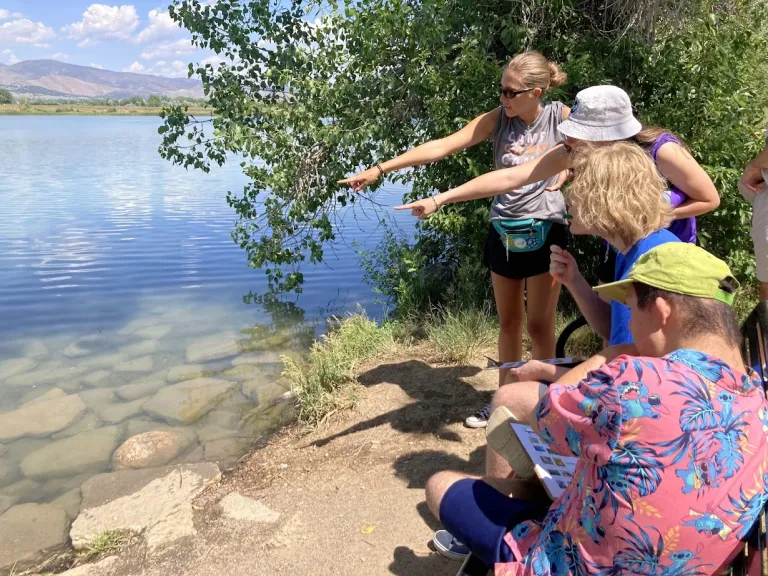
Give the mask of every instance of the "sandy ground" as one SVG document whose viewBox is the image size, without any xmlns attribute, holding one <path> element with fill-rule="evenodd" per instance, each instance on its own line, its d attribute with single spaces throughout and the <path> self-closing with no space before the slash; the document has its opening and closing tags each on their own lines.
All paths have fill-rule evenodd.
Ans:
<svg viewBox="0 0 768 576">
<path fill-rule="evenodd" d="M 483 466 L 484 431 L 466 429 L 461 422 L 471 412 L 491 398 L 497 375 L 474 366 L 441 366 L 429 363 L 427 351 L 417 349 L 402 357 L 380 360 L 361 369 L 359 379 L 362 387 L 356 409 L 337 415 L 329 424 L 306 436 L 289 429 L 273 438 L 195 500 L 196 536 L 150 557 L 140 543 L 123 550 L 119 563 L 109 571 L 117 575 L 172 576 L 271 574 L 355 575 L 365 574 L 426 575 L 454 575 L 460 565 L 435 554 L 428 546 L 437 523 L 426 508 L 423 489 L 428 476 L 442 469 L 457 469 L 479 474 Z M 233 491 L 259 502 L 260 512 L 247 520 L 235 520 L 222 512 L 220 501 Z"/>
</svg>

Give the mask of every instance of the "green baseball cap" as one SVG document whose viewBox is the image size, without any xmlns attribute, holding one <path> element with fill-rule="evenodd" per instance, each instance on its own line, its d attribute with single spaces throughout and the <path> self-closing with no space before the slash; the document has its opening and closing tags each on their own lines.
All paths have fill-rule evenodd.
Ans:
<svg viewBox="0 0 768 576">
<path fill-rule="evenodd" d="M 628 287 L 635 281 L 669 292 L 701 298 L 714 299 L 732 305 L 734 300 L 734 293 L 724 290 L 720 283 L 727 279 L 733 288 L 738 288 L 739 284 L 734 278 L 727 264 L 701 248 L 689 243 L 677 242 L 669 242 L 655 247 L 640 257 L 635 263 L 625 279 L 615 282 L 593 287 L 594 291 L 622 303 L 626 303 Z"/>
</svg>

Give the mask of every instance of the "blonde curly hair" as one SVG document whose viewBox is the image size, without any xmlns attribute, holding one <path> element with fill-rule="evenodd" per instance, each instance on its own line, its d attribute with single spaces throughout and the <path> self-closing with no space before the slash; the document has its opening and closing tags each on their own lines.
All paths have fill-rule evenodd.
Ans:
<svg viewBox="0 0 768 576">
<path fill-rule="evenodd" d="M 665 180 L 661 177 L 649 155 L 639 145 L 625 141 L 617 141 L 609 143 L 582 145 L 571 154 L 571 168 L 573 172 L 573 179 L 567 191 L 567 196 L 574 218 L 581 225 L 604 238 L 618 238 L 628 247 L 650 234 L 669 225 L 673 219 L 672 209 L 662 194 L 667 188 Z"/>
</svg>

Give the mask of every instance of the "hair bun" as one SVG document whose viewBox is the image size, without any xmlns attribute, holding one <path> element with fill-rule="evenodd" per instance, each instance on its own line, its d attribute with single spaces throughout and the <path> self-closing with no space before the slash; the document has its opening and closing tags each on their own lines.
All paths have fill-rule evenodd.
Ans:
<svg viewBox="0 0 768 576">
<path fill-rule="evenodd" d="M 567 74 L 560 69 L 559 65 L 551 61 L 548 64 L 550 76 L 550 86 L 554 88 L 561 86 L 566 82 L 567 78 Z"/>
</svg>

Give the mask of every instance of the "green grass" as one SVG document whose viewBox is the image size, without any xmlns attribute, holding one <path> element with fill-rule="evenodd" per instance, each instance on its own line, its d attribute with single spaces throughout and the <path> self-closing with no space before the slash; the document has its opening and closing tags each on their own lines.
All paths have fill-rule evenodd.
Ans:
<svg viewBox="0 0 768 576">
<path fill-rule="evenodd" d="M 439 360 L 443 362 L 460 364 L 468 362 L 488 348 L 495 347 L 499 332 L 498 322 L 488 309 L 472 309 L 455 312 L 444 310 L 436 313 L 427 325 L 426 331 L 428 339 L 437 353 Z"/>
<path fill-rule="evenodd" d="M 120 549 L 127 539 L 125 534 L 119 531 L 105 531 L 94 538 L 83 550 L 78 553 L 78 557 L 79 563 L 84 563 L 97 556 L 110 552 L 114 552 Z"/>
<path fill-rule="evenodd" d="M 368 318 L 362 310 L 355 314 L 341 319 L 334 318 L 332 329 L 312 345 L 307 362 L 300 362 L 288 357 L 283 357 L 285 368 L 283 374 L 290 383 L 298 401 L 298 418 L 301 423 L 317 425 L 338 410 L 351 405 L 354 401 L 353 386 L 356 366 L 360 362 L 379 354 L 391 352 L 398 347 L 394 335 L 395 326 L 389 322 L 381 325 Z"/>
</svg>

